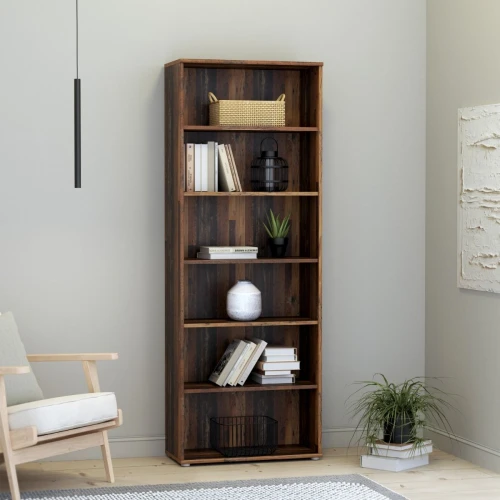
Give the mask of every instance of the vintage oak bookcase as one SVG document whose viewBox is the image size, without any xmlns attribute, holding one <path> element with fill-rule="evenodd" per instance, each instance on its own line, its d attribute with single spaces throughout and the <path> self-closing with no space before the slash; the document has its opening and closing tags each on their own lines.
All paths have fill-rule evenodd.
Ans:
<svg viewBox="0 0 500 500">
<path fill-rule="evenodd" d="M 322 162 L 322 63 L 267 61 L 204 60 L 183 59 L 165 64 L 165 256 L 166 278 L 166 454 L 182 465 L 224 462 L 316 458 L 321 457 L 321 389 L 322 385 L 321 300 L 322 254 L 321 250 Z M 252 337 L 261 338 L 272 344 L 297 347 L 301 368 L 295 385 L 259 385 L 248 381 L 243 387 L 219 387 L 208 382 L 208 377 L 231 340 Z M 270 456 L 227 458 L 210 448 L 210 416 L 267 415 L 277 419 L 279 427 L 279 449 Z M 244 192 L 184 192 L 184 143 L 231 143 Z M 286 127 L 248 127 L 208 126 L 208 91 L 223 99 L 275 100 L 282 93 L 286 93 Z M 252 192 L 250 185 L 250 163 L 259 153 L 260 141 L 269 135 L 277 140 L 280 154 L 289 162 L 289 186 L 285 192 Z M 228 320 L 225 309 L 226 292 L 237 280 L 249 278 L 262 291 L 263 313 L 260 319 L 249 323 Z M 290 240 L 286 258 L 270 259 L 266 235 L 261 222 L 271 207 L 275 213 L 291 214 Z M 259 260 L 203 261 L 195 259 L 199 245 L 254 245 L 259 247 Z"/>
</svg>

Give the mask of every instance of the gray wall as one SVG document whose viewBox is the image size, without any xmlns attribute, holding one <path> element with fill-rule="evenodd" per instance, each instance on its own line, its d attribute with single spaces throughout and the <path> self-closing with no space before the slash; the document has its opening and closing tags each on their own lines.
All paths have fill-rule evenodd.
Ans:
<svg viewBox="0 0 500 500">
<path fill-rule="evenodd" d="M 498 61 L 500 2 L 493 0 L 441 0 L 428 2 L 427 53 L 428 57 L 427 120 L 426 312 L 426 375 L 449 377 L 446 381 L 447 389 L 459 395 L 455 402 L 461 414 L 449 414 L 453 429 L 459 437 L 459 443 L 452 445 L 447 439 L 434 435 L 441 447 L 488 467 L 500 471 L 500 435 L 496 430 L 500 408 L 500 400 L 498 396 L 500 337 L 497 330 L 500 319 L 500 295 L 490 293 L 458 289 L 456 285 L 457 221 L 457 108 L 500 102 L 500 68 Z"/>
<path fill-rule="evenodd" d="M 63 0 L 2 0 L 0 10 L 0 46 L 2 107 L 0 117 L 0 310 L 14 311 L 29 352 L 120 351 L 120 361 L 101 365 L 104 389 L 115 389 L 125 415 L 125 425 L 112 434 L 114 453 L 123 456 L 163 453 L 163 293 L 163 63 L 181 57 L 324 61 L 324 383 L 325 445 L 347 444 L 353 423 L 347 418 L 344 401 L 353 388 L 349 384 L 380 371 L 397 380 L 424 373 L 424 204 L 425 168 L 425 0 L 244 0 L 201 1 L 133 0 L 81 0 L 80 5 L 80 68 L 83 108 L 83 190 L 73 190 L 72 81 L 75 75 L 74 2 Z M 79 366 L 35 367 L 48 397 L 85 389 Z"/>
</svg>

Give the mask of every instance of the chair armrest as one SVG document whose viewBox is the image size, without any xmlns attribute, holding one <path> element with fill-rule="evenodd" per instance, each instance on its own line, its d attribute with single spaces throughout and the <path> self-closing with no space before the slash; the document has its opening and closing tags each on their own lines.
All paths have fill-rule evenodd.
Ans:
<svg viewBox="0 0 500 500">
<path fill-rule="evenodd" d="M 30 372 L 30 367 L 28 366 L 0 366 L 0 376 L 6 375 L 19 374 L 25 374 Z"/>
<path fill-rule="evenodd" d="M 118 353 L 77 353 L 75 354 L 39 354 L 27 355 L 27 359 L 31 362 L 51 362 L 74 361 L 97 361 L 114 360 L 118 359 Z"/>
</svg>

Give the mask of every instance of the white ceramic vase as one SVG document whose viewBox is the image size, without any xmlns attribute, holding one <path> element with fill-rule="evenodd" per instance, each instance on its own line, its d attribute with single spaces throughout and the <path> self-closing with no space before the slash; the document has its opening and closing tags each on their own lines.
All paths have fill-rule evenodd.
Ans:
<svg viewBox="0 0 500 500">
<path fill-rule="evenodd" d="M 262 310 L 262 304 L 261 293 L 258 288 L 253 285 L 250 280 L 240 280 L 227 292 L 227 313 L 230 319 L 237 321 L 252 321 L 260 317 Z"/>
</svg>

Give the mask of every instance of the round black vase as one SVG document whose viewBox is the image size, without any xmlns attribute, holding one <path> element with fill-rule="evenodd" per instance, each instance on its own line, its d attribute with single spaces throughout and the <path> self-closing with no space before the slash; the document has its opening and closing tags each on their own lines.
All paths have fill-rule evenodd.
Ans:
<svg viewBox="0 0 500 500">
<path fill-rule="evenodd" d="M 387 443 L 401 444 L 408 443 L 414 436 L 414 419 L 406 415 L 396 417 L 396 420 L 386 422 L 384 426 L 384 441 Z"/>
<path fill-rule="evenodd" d="M 288 238 L 270 238 L 268 239 L 272 257 L 276 258 L 280 258 L 285 257 L 286 252 L 288 243 Z"/>
</svg>

